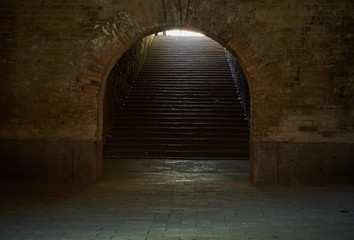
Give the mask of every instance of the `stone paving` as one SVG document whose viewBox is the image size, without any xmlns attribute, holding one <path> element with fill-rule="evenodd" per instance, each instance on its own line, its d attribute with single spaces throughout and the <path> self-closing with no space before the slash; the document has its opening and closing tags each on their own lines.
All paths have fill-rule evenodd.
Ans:
<svg viewBox="0 0 354 240">
<path fill-rule="evenodd" d="M 100 183 L 88 186 L 49 185 L 30 183 L 1 183 L 2 192 L 0 196 L 0 239 L 37 240 L 43 239 L 54 240 L 104 239 L 123 240 L 230 240 L 284 239 L 288 240 L 309 239 L 329 240 L 336 239 L 354 240 L 354 187 L 349 186 L 333 187 L 255 187 L 248 183 L 248 161 L 199 161 L 153 160 L 119 161 L 106 159 L 104 165 L 104 177 Z"/>
</svg>

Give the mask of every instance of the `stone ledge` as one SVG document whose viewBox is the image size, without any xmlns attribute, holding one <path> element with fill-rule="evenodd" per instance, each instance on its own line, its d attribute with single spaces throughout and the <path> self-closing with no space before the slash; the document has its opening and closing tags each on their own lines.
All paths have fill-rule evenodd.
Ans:
<svg viewBox="0 0 354 240">
<path fill-rule="evenodd" d="M 251 182 L 256 186 L 268 185 L 272 186 L 279 185 L 297 185 L 301 186 L 308 185 L 318 186 L 323 185 L 354 185 L 354 143 L 282 143 L 258 142 L 252 144 L 251 167 Z"/>
<path fill-rule="evenodd" d="M 251 181 L 255 186 L 298 185 L 354 185 L 354 143 L 287 143 L 265 142 L 251 143 Z M 98 181 L 101 177 L 102 157 L 102 142 L 86 141 L 55 141 L 33 140 L 0 140 L 0 176 L 1 180 L 14 179 L 40 181 L 75 183 L 90 183 Z"/>
<path fill-rule="evenodd" d="M 99 180 L 101 173 L 102 143 L 91 141 L 62 141 L 28 140 L 0 140 L 0 179 L 5 180 L 11 179 L 16 180 L 42 181 L 70 183 L 91 183 Z"/>
</svg>

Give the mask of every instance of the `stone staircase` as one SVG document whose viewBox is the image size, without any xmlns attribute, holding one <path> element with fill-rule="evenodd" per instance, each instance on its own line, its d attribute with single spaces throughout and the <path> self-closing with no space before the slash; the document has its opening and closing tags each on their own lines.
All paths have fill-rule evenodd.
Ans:
<svg viewBox="0 0 354 240">
<path fill-rule="evenodd" d="M 104 158 L 131 159 L 200 159 L 204 160 L 249 159 L 249 128 L 239 101 L 224 49 L 217 43 L 206 37 L 182 37 L 156 36 L 152 44 L 145 62 L 128 96 L 122 109 L 115 120 L 115 125 L 104 147 Z"/>
</svg>

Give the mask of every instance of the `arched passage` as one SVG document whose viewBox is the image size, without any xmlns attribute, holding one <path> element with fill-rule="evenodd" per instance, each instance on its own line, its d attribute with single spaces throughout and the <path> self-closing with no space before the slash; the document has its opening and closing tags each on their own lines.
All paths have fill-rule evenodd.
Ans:
<svg viewBox="0 0 354 240">
<path fill-rule="evenodd" d="M 135 70 L 135 66 L 139 65 L 146 52 L 144 49 L 152 37 L 143 40 L 133 46 L 122 57 L 112 71 L 108 79 L 106 88 L 104 110 L 104 134 L 110 128 L 109 123 L 114 127 L 105 142 L 104 154 L 107 158 L 122 159 L 186 159 L 191 160 L 200 159 L 204 160 L 249 159 L 249 136 L 248 125 L 245 119 L 241 104 L 237 98 L 237 92 L 235 88 L 235 81 L 231 76 L 231 72 L 224 48 L 214 41 L 206 37 L 179 37 L 157 36 L 153 40 L 146 59 L 137 77 L 135 77 L 140 67 Z M 127 97 L 123 109 L 122 104 L 124 92 Z M 132 87 L 129 96 L 127 95 L 129 87 Z"/>
<path fill-rule="evenodd" d="M 98 146 L 97 154 L 101 157 L 102 145 L 103 115 L 103 102 L 106 84 L 106 80 L 114 65 L 122 55 L 132 44 L 145 37 L 156 32 L 177 28 L 182 28 L 186 30 L 191 30 L 199 32 L 211 38 L 223 46 L 237 58 L 247 78 L 250 89 L 251 103 L 252 101 L 252 86 L 254 79 L 257 79 L 258 73 L 257 65 L 259 61 L 255 52 L 254 47 L 245 42 L 245 29 L 240 25 L 238 12 L 233 10 L 232 6 L 225 5 L 224 2 L 209 5 L 202 3 L 193 3 L 195 6 L 188 5 L 187 11 L 180 11 L 180 6 L 177 4 L 172 4 L 168 6 L 161 4 L 155 6 L 154 11 L 144 13 L 144 17 L 140 17 L 138 12 L 128 6 L 124 9 L 118 11 L 102 25 L 98 26 L 95 31 L 95 38 L 89 41 L 84 45 L 83 50 L 81 67 L 78 77 L 78 81 L 88 82 L 96 86 L 97 96 L 97 122 L 95 138 Z M 252 146 L 254 131 L 251 119 L 250 128 L 250 138 Z M 251 156 L 251 178 L 253 178 L 254 168 L 253 159 Z M 99 159 L 96 165 L 99 173 L 101 164 Z"/>
<path fill-rule="evenodd" d="M 179 26 L 173 26 L 171 27 L 164 27 L 156 28 L 146 33 L 142 33 L 138 36 L 134 36 L 134 37 L 126 41 L 121 40 L 121 41 L 116 42 L 116 45 L 110 46 L 112 44 L 111 40 L 106 40 L 108 43 L 102 42 L 102 49 L 98 49 L 99 53 L 103 55 L 102 57 L 96 56 L 88 51 L 83 55 L 87 57 L 84 59 L 85 65 L 83 66 L 83 70 L 81 74 L 79 74 L 79 78 L 93 81 L 100 86 L 97 99 L 98 105 L 98 109 L 99 123 L 98 123 L 96 136 L 99 138 L 102 134 L 102 115 L 103 101 L 106 84 L 106 80 L 112 69 L 115 64 L 118 60 L 133 44 L 147 36 L 155 33 L 157 28 L 159 32 L 160 31 L 170 30 Z M 239 59 L 233 48 L 221 38 L 213 35 L 205 31 L 201 31 L 196 28 L 182 28 L 188 30 L 199 31 L 219 43 L 223 46 L 235 56 Z M 90 41 L 95 45 L 97 42 L 94 40 Z M 102 34 L 99 41 L 105 41 L 102 38 Z M 97 47 L 98 46 L 92 46 L 91 50 Z M 244 71 L 247 77 L 248 75 L 246 71 Z M 243 61 L 239 61 L 241 65 Z M 247 69 L 244 66 L 243 68 L 245 70 Z M 103 26 L 102 29 L 106 29 Z M 108 55 L 105 58 L 104 55 Z M 250 77 L 246 78 L 249 79 Z"/>
</svg>

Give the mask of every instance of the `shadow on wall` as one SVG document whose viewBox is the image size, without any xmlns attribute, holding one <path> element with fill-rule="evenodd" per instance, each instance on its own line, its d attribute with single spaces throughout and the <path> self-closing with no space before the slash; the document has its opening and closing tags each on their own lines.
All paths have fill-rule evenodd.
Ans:
<svg viewBox="0 0 354 240">
<path fill-rule="evenodd" d="M 155 35 L 151 35 L 139 41 L 129 48 L 122 56 L 115 65 L 107 79 L 107 85 L 105 91 L 104 107 L 103 140 L 104 142 L 113 125 L 114 118 L 122 107 L 125 98 L 128 94 L 139 71 L 142 66 L 145 59 L 147 55 L 148 50 Z"/>
<path fill-rule="evenodd" d="M 240 98 L 241 104 L 243 108 L 247 119 L 250 126 L 250 96 L 248 83 L 246 78 L 241 67 L 237 61 L 237 60 L 229 51 L 225 50 L 226 51 L 226 55 L 230 66 L 231 71 L 235 81 L 237 91 L 238 91 Z"/>
</svg>

